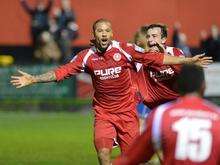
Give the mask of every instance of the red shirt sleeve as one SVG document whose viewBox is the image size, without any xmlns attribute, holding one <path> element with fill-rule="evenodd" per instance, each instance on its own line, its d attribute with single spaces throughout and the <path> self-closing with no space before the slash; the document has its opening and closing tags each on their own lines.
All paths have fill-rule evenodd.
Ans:
<svg viewBox="0 0 220 165">
<path fill-rule="evenodd" d="M 138 137 L 128 150 L 122 155 L 116 159 L 113 163 L 113 165 L 133 165 L 142 163 L 146 162 L 150 160 L 154 153 L 153 145 L 152 140 L 152 130 L 153 113 L 151 113 L 147 119 L 146 123 L 146 127 L 147 126 L 145 131 L 142 135 Z"/>
<path fill-rule="evenodd" d="M 159 66 L 163 65 L 164 54 L 163 53 L 155 52 L 144 52 L 144 49 L 141 48 L 135 45 L 130 44 L 126 43 L 122 43 L 124 44 L 121 44 L 122 49 L 129 53 L 132 57 L 133 61 L 141 63 L 146 66 L 152 65 L 156 65 Z"/>
<path fill-rule="evenodd" d="M 64 79 L 69 78 L 71 76 L 81 72 L 84 72 L 83 59 L 86 54 L 87 51 L 85 50 L 79 53 L 68 63 L 59 67 L 54 70 L 56 76 L 56 80 L 59 81 L 63 80 Z"/>
<path fill-rule="evenodd" d="M 141 63 L 145 66 L 154 65 L 159 66 L 163 65 L 164 54 L 162 53 L 155 52 L 141 53 L 137 52 L 131 55 L 134 55 L 132 56 L 134 61 L 137 62 Z"/>
</svg>

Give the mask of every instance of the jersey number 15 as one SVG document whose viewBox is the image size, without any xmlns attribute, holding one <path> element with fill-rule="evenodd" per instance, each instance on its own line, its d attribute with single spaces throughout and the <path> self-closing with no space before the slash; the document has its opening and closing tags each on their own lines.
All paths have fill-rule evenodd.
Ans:
<svg viewBox="0 0 220 165">
<path fill-rule="evenodd" d="M 185 160 L 189 159 L 190 161 L 197 162 L 202 162 L 208 159 L 210 155 L 212 147 L 212 134 L 210 130 L 212 126 L 212 122 L 208 119 L 190 118 L 186 117 L 178 120 L 172 125 L 172 130 L 176 132 L 177 132 L 177 138 L 175 152 L 175 158 L 178 160 Z"/>
</svg>

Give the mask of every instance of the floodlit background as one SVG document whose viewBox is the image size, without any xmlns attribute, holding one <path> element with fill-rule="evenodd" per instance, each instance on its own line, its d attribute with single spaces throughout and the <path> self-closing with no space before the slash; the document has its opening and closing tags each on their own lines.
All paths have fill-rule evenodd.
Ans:
<svg viewBox="0 0 220 165">
<path fill-rule="evenodd" d="M 220 52 L 220 19 L 219 12 L 220 0 L 214 0 L 122 0 L 55 0 L 50 2 L 50 0 L 1 0 L 0 3 L 0 164 L 97 164 L 96 155 L 93 145 L 93 115 L 91 107 L 91 100 L 93 92 L 90 78 L 85 74 L 81 74 L 73 78 L 57 84 L 55 83 L 36 85 L 17 90 L 9 84 L 10 76 L 16 73 L 16 69 L 21 69 L 29 73 L 36 74 L 42 73 L 59 65 L 66 63 L 76 55 L 82 49 L 89 47 L 89 42 L 92 37 L 91 32 L 92 23 L 99 18 L 106 18 L 112 21 L 115 39 L 128 42 L 132 40 L 134 34 L 140 26 L 155 23 L 162 23 L 167 25 L 169 29 L 168 40 L 167 45 L 178 47 L 182 49 L 190 56 L 203 52 L 213 57 L 215 63 L 205 70 L 206 74 L 207 88 L 206 97 L 216 103 L 220 103 Z M 42 15 L 38 9 L 42 7 L 45 9 Z M 118 154 L 117 150 L 113 156 Z M 66 10 L 66 15 L 62 12 Z"/>
</svg>

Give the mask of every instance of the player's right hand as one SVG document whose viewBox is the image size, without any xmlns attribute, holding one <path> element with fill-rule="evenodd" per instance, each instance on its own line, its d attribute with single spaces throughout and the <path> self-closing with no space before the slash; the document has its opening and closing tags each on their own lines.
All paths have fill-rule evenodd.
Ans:
<svg viewBox="0 0 220 165">
<path fill-rule="evenodd" d="M 18 76 L 11 76 L 11 81 L 10 81 L 12 85 L 16 87 L 17 88 L 21 88 L 25 86 L 31 85 L 31 84 L 35 83 L 35 81 L 34 76 L 31 75 L 20 70 L 17 71 L 21 74 Z"/>
</svg>

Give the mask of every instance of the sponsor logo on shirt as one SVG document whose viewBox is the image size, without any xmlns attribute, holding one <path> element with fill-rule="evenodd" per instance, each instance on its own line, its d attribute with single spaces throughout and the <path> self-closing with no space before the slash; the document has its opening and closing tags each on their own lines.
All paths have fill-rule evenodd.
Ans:
<svg viewBox="0 0 220 165">
<path fill-rule="evenodd" d="M 119 73 L 121 73 L 122 69 L 121 67 L 115 67 L 113 68 L 104 69 L 98 70 L 94 70 L 94 74 L 97 76 L 100 76 L 100 80 L 105 80 L 118 78 L 119 77 Z"/>
<path fill-rule="evenodd" d="M 149 71 L 150 75 L 150 76 L 155 82 L 160 81 L 166 80 L 172 78 L 174 75 L 174 70 L 172 68 L 169 68 L 155 72 L 153 71 Z"/>
</svg>

